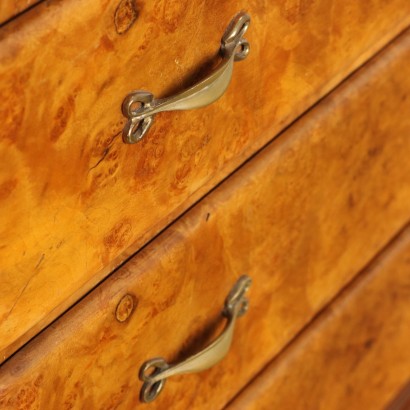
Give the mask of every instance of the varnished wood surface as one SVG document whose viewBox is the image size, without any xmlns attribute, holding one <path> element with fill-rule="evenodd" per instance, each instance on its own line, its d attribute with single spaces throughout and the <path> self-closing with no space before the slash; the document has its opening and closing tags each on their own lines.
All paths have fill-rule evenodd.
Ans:
<svg viewBox="0 0 410 410">
<path fill-rule="evenodd" d="M 217 409 L 222 407 L 309 322 L 312 318 L 394 235 L 410 217 L 410 163 L 408 159 L 410 118 L 404 114 L 410 110 L 410 78 L 405 68 L 410 54 L 410 35 L 407 34 L 366 66 L 215 190 L 65 315 L 4 364 L 0 371 L 0 406 L 6 409 L 47 408 L 133 409 L 138 403 L 138 394 L 141 384 L 137 378 L 138 369 L 145 360 L 161 355 L 173 363 L 203 348 L 219 331 L 223 321 L 219 313 L 227 293 L 239 275 L 247 272 L 254 280 L 250 293 L 250 311 L 238 320 L 232 350 L 222 363 L 206 372 L 173 378 L 168 381 L 162 394 L 149 408 L 156 409 Z"/>
<path fill-rule="evenodd" d="M 41 0 L 0 0 L 0 25 L 3 24 L 18 14 L 30 7 L 39 2 Z"/>
<path fill-rule="evenodd" d="M 226 410 L 314 410 L 362 410 L 366 409 L 381 410 L 386 407 L 410 377 L 410 226 L 361 274 L 359 279 L 349 287 L 277 358 L 228 406 Z M 405 410 L 410 407 L 399 406 L 395 409 Z"/>
<path fill-rule="evenodd" d="M 386 410 L 409 410 L 410 408 L 410 381 L 397 395 L 392 402 L 387 405 Z M 409 381 L 410 379 L 410 374 L 409 376 Z"/>
<path fill-rule="evenodd" d="M 127 257 L 199 198 L 303 111 L 410 23 L 410 3 L 406 0 L 375 0 L 371 2 L 318 0 L 314 1 L 213 1 L 51 0 L 37 6 L 0 30 L 0 116 L 2 123 L 0 130 L 0 245 L 2 302 L 0 308 L 0 360 L 5 358 L 73 303 Z M 197 80 L 216 62 L 220 38 L 232 16 L 243 8 L 252 15 L 252 24 L 246 36 L 252 47 L 248 60 L 235 64 L 233 80 L 225 96 L 212 106 L 197 111 L 160 114 L 145 141 L 134 146 L 123 145 L 120 134 L 124 121 L 120 112 L 121 99 L 132 89 L 147 89 L 159 97 L 170 94 Z"/>
</svg>

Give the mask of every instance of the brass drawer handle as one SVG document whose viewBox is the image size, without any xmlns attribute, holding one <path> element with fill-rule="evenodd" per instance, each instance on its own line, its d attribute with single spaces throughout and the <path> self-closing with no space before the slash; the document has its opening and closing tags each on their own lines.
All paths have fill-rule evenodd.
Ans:
<svg viewBox="0 0 410 410">
<path fill-rule="evenodd" d="M 251 278 L 243 274 L 238 280 L 226 298 L 223 313 L 227 318 L 227 323 L 225 328 L 221 335 L 213 342 L 203 350 L 180 363 L 172 365 L 168 364 L 164 359 L 159 357 L 148 360 L 141 366 L 139 374 L 140 380 L 144 382 L 140 394 L 140 400 L 147 403 L 152 401 L 159 395 L 163 388 L 167 378 L 176 375 L 197 372 L 208 369 L 222 360 L 227 354 L 231 345 L 236 319 L 246 313 L 248 306 L 248 301 L 245 295 L 251 284 Z"/>
<path fill-rule="evenodd" d="M 248 41 L 242 37 L 250 24 L 250 18 L 248 14 L 241 12 L 235 16 L 230 23 L 221 40 L 220 51 L 223 59 L 220 65 L 207 77 L 195 85 L 172 97 L 161 99 L 155 99 L 152 93 L 139 90 L 133 91 L 126 96 L 122 105 L 122 113 L 128 120 L 123 130 L 123 139 L 125 143 L 135 143 L 142 139 L 152 125 L 154 118 L 157 113 L 165 111 L 194 109 L 208 105 L 215 101 L 223 95 L 229 84 L 231 79 L 233 68 L 233 62 L 245 59 L 249 52 L 250 47 Z"/>
</svg>

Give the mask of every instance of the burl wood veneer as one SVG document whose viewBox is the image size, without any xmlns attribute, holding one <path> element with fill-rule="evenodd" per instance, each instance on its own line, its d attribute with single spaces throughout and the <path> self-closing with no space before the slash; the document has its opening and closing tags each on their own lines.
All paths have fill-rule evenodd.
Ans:
<svg viewBox="0 0 410 410">
<path fill-rule="evenodd" d="M 410 21 L 410 4 L 408 0 L 338 1 L 321 0 L 313 1 L 220 1 L 182 0 L 174 1 L 52 0 L 40 4 L 0 29 L 0 117 L 2 121 L 0 132 L 0 249 L 2 302 L 0 306 L 0 360 L 4 359 L 81 297 L 117 266 L 225 177 L 247 158 L 407 26 Z M 240 9 L 248 10 L 253 22 L 246 36 L 252 45 L 248 60 L 235 65 L 233 80 L 224 97 L 212 106 L 196 111 L 158 114 L 154 127 L 143 142 L 133 146 L 123 145 L 120 135 L 124 122 L 119 108 L 126 93 L 137 88 L 147 89 L 159 97 L 170 94 L 195 81 L 218 61 L 217 53 L 221 36 L 232 16 Z M 390 120 L 386 117 L 384 125 L 394 126 L 395 112 Z M 364 121 L 362 113 L 355 121 Z"/>
<path fill-rule="evenodd" d="M 389 405 L 392 399 L 410 378 L 410 227 L 409 225 L 391 245 L 347 288 L 343 292 L 306 330 L 239 395 L 225 410 L 270 410 L 274 409 L 287 410 L 362 410 L 366 409 L 379 410 L 407 410 L 409 403 L 396 401 Z"/>
<path fill-rule="evenodd" d="M 250 294 L 250 311 L 238 321 L 232 349 L 222 363 L 203 373 L 171 378 L 159 398 L 150 405 L 151 409 L 208 409 L 214 410 L 225 405 L 336 295 L 401 228 L 410 218 L 410 163 L 408 156 L 410 145 L 410 117 L 402 115 L 410 110 L 410 78 L 403 68 L 410 56 L 410 33 L 406 33 L 331 94 L 111 276 L 61 318 L 5 363 L 0 370 L 0 405 L 6 409 L 20 409 L 29 404 L 34 408 L 134 408 L 138 403 L 139 388 L 138 369 L 145 360 L 161 355 L 171 362 L 177 361 L 204 347 L 220 330 L 223 320 L 220 314 L 225 296 L 239 275 L 246 273 L 254 279 Z M 119 322 L 117 308 L 125 296 L 134 302 L 134 310 L 128 318 L 121 309 Z"/>
</svg>

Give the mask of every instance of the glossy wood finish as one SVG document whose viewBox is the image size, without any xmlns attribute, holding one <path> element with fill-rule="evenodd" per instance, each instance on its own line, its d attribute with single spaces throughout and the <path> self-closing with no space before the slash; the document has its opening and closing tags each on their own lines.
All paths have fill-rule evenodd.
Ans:
<svg viewBox="0 0 410 410">
<path fill-rule="evenodd" d="M 2 121 L 0 132 L 0 245 L 2 302 L 0 308 L 0 361 L 9 355 L 88 291 L 129 255 L 144 244 L 337 83 L 410 23 L 409 0 L 335 1 L 212 1 L 52 0 L 39 5 L 0 30 L 0 117 Z M 197 80 L 219 59 L 216 55 L 222 33 L 232 16 L 240 9 L 246 9 L 252 16 L 252 25 L 247 36 L 252 48 L 249 58 L 235 66 L 233 80 L 225 96 L 214 105 L 197 111 L 158 115 L 155 126 L 145 141 L 134 146 L 123 145 L 120 134 L 124 121 L 120 112 L 121 99 L 133 88 L 149 89 L 157 96 L 168 95 Z"/>
<path fill-rule="evenodd" d="M 410 161 L 408 161 L 410 118 L 402 115 L 410 110 L 410 78 L 403 68 L 410 56 L 410 32 L 388 48 L 204 199 L 60 319 L 4 364 L 0 372 L 0 407 L 13 410 L 23 408 L 29 403 L 32 408 L 135 408 L 141 383 L 137 379 L 138 369 L 145 360 L 160 355 L 173 362 L 188 356 L 201 348 L 219 332 L 223 321 L 219 313 L 226 294 L 239 275 L 247 272 L 254 280 L 250 293 L 250 311 L 238 321 L 232 350 L 222 363 L 211 370 L 195 375 L 186 375 L 169 380 L 162 395 L 149 407 L 161 409 L 215 409 L 223 407 L 263 366 L 289 342 L 390 239 L 410 217 Z"/>
<path fill-rule="evenodd" d="M 410 227 L 407 228 L 397 240 L 361 274 L 359 280 L 350 286 L 277 358 L 226 408 L 230 410 L 270 410 L 274 409 L 289 410 L 329 410 L 361 410 L 365 409 L 380 410 L 384 409 L 410 377 Z M 409 407 L 395 407 L 403 410 Z"/>
<path fill-rule="evenodd" d="M 386 410 L 406 410 L 410 409 L 410 381 L 399 393 L 394 399 L 386 408 Z M 410 380 L 410 376 L 409 374 L 409 378 Z"/>
<path fill-rule="evenodd" d="M 0 25 L 5 24 L 7 21 L 23 11 L 37 3 L 42 0 L 0 0 Z"/>
</svg>

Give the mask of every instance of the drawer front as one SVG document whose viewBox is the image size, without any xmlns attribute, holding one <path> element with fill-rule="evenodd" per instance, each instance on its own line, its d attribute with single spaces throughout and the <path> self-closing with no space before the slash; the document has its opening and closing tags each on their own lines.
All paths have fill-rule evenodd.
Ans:
<svg viewBox="0 0 410 410">
<path fill-rule="evenodd" d="M 223 322 L 221 307 L 227 293 L 238 276 L 247 272 L 254 280 L 250 293 L 250 310 L 238 320 L 232 348 L 225 360 L 215 367 L 202 373 L 171 378 L 151 408 L 169 409 L 211 409 L 221 408 L 312 319 L 315 314 L 384 246 L 410 217 L 409 148 L 410 117 L 402 115 L 410 110 L 410 78 L 404 69 L 410 55 L 410 36 L 408 32 L 374 59 L 221 185 L 111 276 L 66 314 L 5 363 L 0 372 L 0 402 L 3 407 L 15 409 L 30 400 L 33 407 L 47 408 L 135 408 L 141 386 L 137 376 L 141 364 L 152 357 L 163 356 L 168 362 L 176 362 L 203 348 L 218 333 Z"/>
<path fill-rule="evenodd" d="M 342 410 L 385 409 L 410 377 L 410 351 L 408 347 L 410 338 L 410 227 L 408 226 L 401 234 L 334 302 L 275 360 L 228 406 L 226 410 L 266 410 L 277 409 L 286 410 L 323 409 Z M 388 408 L 407 409 L 403 399 L 402 406 L 398 404 Z"/>
<path fill-rule="evenodd" d="M 0 358 L 5 358 L 100 281 L 111 271 L 213 187 L 288 124 L 408 25 L 410 20 L 410 3 L 406 0 L 375 0 L 364 6 L 355 0 L 302 2 L 296 1 L 199 1 L 66 0 L 45 2 L 0 29 L 0 118 L 4 119 L 0 132 L 0 190 L 2 205 L 0 216 L 0 254 L 3 272 L 1 286 L 4 290 L 0 313 Z M 251 46 L 249 58 L 235 64 L 232 81 L 225 95 L 214 105 L 195 111 L 158 114 L 148 135 L 139 144 L 127 145 L 120 140 L 124 121 L 119 108 L 129 90 L 140 88 L 151 91 L 157 96 L 170 95 L 195 82 L 215 63 L 221 36 L 232 16 L 241 8 L 249 12 L 253 20 L 246 36 Z"/>
</svg>

